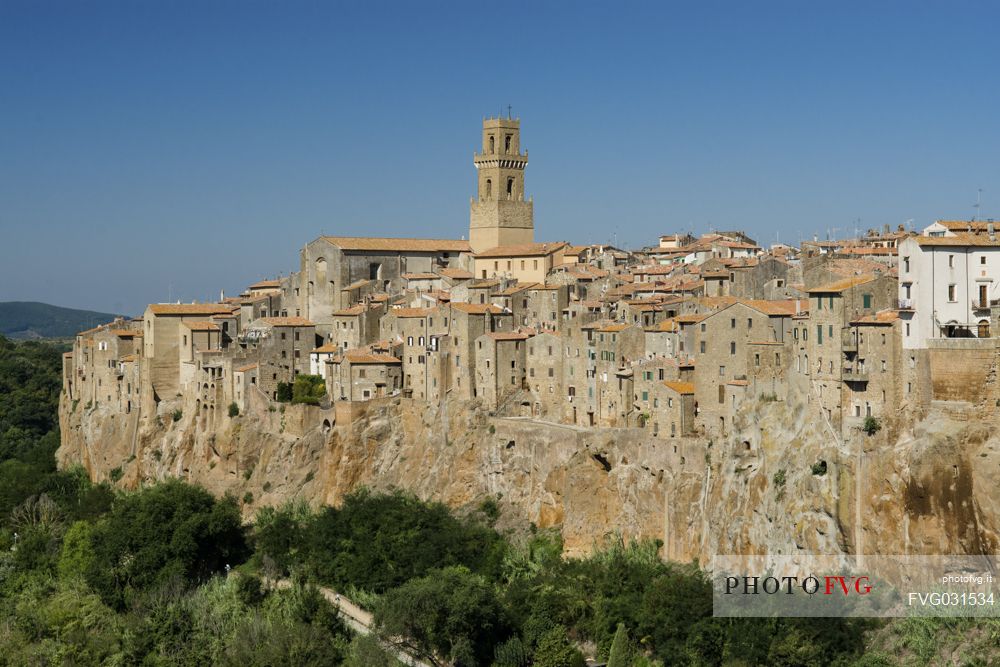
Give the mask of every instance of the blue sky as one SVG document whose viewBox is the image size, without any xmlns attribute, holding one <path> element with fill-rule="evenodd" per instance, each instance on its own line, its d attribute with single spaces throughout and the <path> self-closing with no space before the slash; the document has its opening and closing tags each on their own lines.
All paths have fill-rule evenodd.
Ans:
<svg viewBox="0 0 1000 667">
<path fill-rule="evenodd" d="M 973 216 L 977 189 L 983 188 L 982 215 L 1000 217 L 1000 106 L 995 41 L 1000 3 L 896 2 L 487 3 L 83 1 L 0 1 L 0 300 L 39 300 L 70 306 L 136 313 L 149 301 L 203 299 L 237 291 L 249 282 L 296 269 L 298 248 L 320 234 L 458 237 L 467 234 L 469 197 L 474 193 L 473 157 L 482 117 L 512 106 L 531 157 L 525 183 L 535 202 L 536 238 L 640 246 L 669 231 L 742 228 L 762 242 L 787 241 L 877 225 Z"/>
</svg>

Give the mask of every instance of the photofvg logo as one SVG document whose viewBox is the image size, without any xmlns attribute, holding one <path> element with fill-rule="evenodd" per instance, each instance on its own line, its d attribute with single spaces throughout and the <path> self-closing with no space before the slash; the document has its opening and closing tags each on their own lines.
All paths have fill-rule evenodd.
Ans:
<svg viewBox="0 0 1000 667">
<path fill-rule="evenodd" d="M 820 594 L 825 595 L 868 595 L 872 592 L 871 578 L 866 575 L 859 576 L 827 575 L 820 576 L 810 575 L 804 577 L 790 576 L 726 576 L 725 594 L 756 595 L 760 593 L 767 595 L 785 594 L 792 595 L 800 591 L 808 595 Z"/>
<path fill-rule="evenodd" d="M 716 556 L 712 561 L 713 609 L 715 616 L 770 617 L 833 617 L 854 616 L 877 617 L 902 616 L 1000 616 L 1000 606 L 993 607 L 993 587 L 997 563 L 993 556 L 727 556 Z"/>
</svg>

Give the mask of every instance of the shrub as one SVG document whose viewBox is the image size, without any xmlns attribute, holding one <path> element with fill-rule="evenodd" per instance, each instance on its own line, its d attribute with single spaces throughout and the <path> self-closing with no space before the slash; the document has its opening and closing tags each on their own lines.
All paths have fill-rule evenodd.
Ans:
<svg viewBox="0 0 1000 667">
<path fill-rule="evenodd" d="M 181 409 L 175 409 L 172 414 L 172 418 L 175 423 L 180 421 L 183 417 L 183 413 Z"/>
<path fill-rule="evenodd" d="M 240 410 L 238 405 L 234 402 L 231 402 L 228 408 L 228 414 L 230 418 L 235 418 L 240 414 Z"/>
<path fill-rule="evenodd" d="M 871 436 L 878 432 L 882 427 L 880 420 L 873 416 L 866 416 L 860 429 L 870 436 Z"/>
<path fill-rule="evenodd" d="M 812 465 L 811 469 L 812 475 L 822 476 L 826 474 L 827 470 L 827 465 L 826 461 L 820 461 Z"/>
<path fill-rule="evenodd" d="M 110 471 L 109 476 L 112 482 L 116 482 L 120 480 L 123 476 L 123 472 L 121 466 L 116 467 Z"/>
<path fill-rule="evenodd" d="M 280 382 L 277 384 L 276 395 L 277 402 L 288 402 L 292 400 L 293 394 L 292 383 Z"/>
<path fill-rule="evenodd" d="M 293 389 L 292 403 L 297 404 L 319 405 L 320 401 L 326 394 L 326 388 L 324 379 L 318 375 L 300 375 L 295 378 Z"/>
<path fill-rule="evenodd" d="M 254 501 L 254 497 L 252 492 L 248 491 L 243 495 L 243 503 L 250 506 Z"/>
<path fill-rule="evenodd" d="M 786 482 L 786 471 L 782 468 L 775 473 L 773 477 L 773 483 L 779 488 L 784 486 Z"/>
</svg>

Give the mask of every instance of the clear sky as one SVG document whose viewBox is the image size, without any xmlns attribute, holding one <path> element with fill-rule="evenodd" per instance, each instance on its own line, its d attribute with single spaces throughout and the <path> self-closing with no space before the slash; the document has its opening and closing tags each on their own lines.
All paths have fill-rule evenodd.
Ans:
<svg viewBox="0 0 1000 667">
<path fill-rule="evenodd" d="M 31 300 L 134 314 L 150 301 L 205 299 L 237 292 L 253 280 L 296 270 L 298 249 L 319 234 L 460 237 L 466 234 L 481 118 L 511 106 L 522 122 L 522 145 L 530 151 L 526 191 L 535 197 L 536 239 L 646 245 L 662 232 L 743 228 L 760 242 L 787 241 L 912 220 L 920 227 L 938 218 L 970 218 L 982 187 L 982 217 L 1000 216 L 1000 58 L 996 46 L 1000 2 L 690 2 L 686 3 L 340 2 L 0 0 L 0 300 Z"/>
</svg>

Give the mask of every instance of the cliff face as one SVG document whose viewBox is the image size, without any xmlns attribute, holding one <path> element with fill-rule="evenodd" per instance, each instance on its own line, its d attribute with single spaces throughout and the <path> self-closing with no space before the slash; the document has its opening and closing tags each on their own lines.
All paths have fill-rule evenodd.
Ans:
<svg viewBox="0 0 1000 667">
<path fill-rule="evenodd" d="M 750 402 L 744 407 L 730 434 L 720 440 L 655 438 L 640 429 L 589 429 L 510 418 L 487 417 L 473 402 L 435 405 L 400 398 L 338 406 L 337 411 L 301 406 L 273 409 L 258 398 L 242 416 L 194 414 L 195 406 L 161 402 L 158 415 L 123 415 L 64 404 L 61 408 L 63 442 L 57 456 L 61 466 L 82 464 L 96 481 L 110 478 L 127 487 L 170 476 L 184 477 L 218 494 L 231 493 L 242 499 L 248 516 L 261 506 L 299 498 L 315 504 L 334 504 L 361 484 L 377 489 L 397 487 L 458 507 L 475 506 L 489 495 L 500 500 L 505 525 L 559 526 L 569 553 L 583 553 L 608 534 L 662 539 L 666 558 L 707 562 L 714 554 L 741 553 L 965 553 L 995 552 L 1000 544 L 1000 436 L 965 411 L 935 407 L 927 418 L 891 442 L 882 433 L 869 437 L 859 433 L 845 444 L 802 402 Z"/>
</svg>

